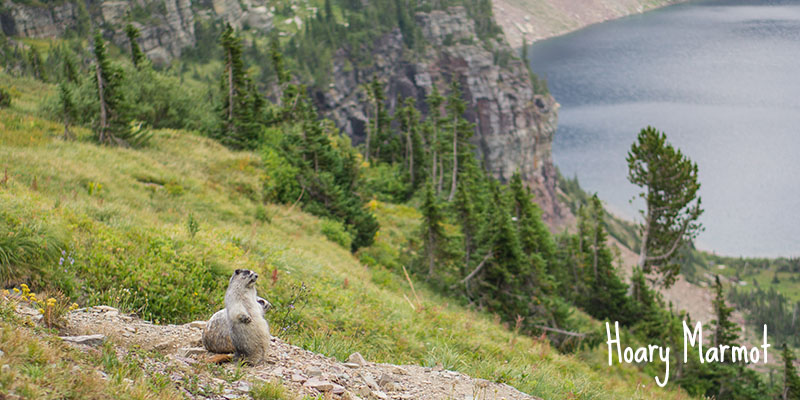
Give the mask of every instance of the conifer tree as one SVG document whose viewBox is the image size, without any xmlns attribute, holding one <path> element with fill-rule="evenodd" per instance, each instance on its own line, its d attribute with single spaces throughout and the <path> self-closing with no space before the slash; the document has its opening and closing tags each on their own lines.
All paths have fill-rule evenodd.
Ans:
<svg viewBox="0 0 800 400">
<path fill-rule="evenodd" d="M 784 361 L 784 375 L 783 390 L 781 394 L 782 400 L 800 400 L 800 376 L 798 376 L 794 364 L 795 358 L 791 349 L 784 343 L 782 351 L 782 357 Z"/>
<path fill-rule="evenodd" d="M 132 145 L 125 139 L 131 139 L 127 133 L 129 121 L 127 117 L 126 106 L 123 96 L 121 85 L 124 78 L 122 70 L 111 64 L 106 51 L 105 41 L 98 30 L 94 36 L 94 52 L 96 61 L 94 78 L 97 89 L 100 116 L 95 129 L 98 143 L 105 144 Z"/>
<path fill-rule="evenodd" d="M 232 27 L 228 24 L 222 34 L 220 41 L 224 51 L 225 65 L 221 88 L 223 95 L 223 101 L 221 105 L 221 124 L 213 136 L 226 146 L 236 149 L 244 149 L 253 148 L 257 145 L 261 127 L 257 119 L 263 100 L 246 74 L 242 56 L 242 48 L 241 39 L 237 36 Z"/>
<path fill-rule="evenodd" d="M 532 265 L 531 276 L 536 285 L 547 291 L 551 290 L 552 280 L 547 274 L 547 262 L 551 259 L 554 250 L 549 231 L 542 221 L 540 208 L 534 203 L 529 190 L 523 185 L 520 173 L 514 173 L 509 186 L 511 190 L 513 210 L 522 249 L 529 257 Z"/>
<path fill-rule="evenodd" d="M 404 105 L 397 114 L 399 121 L 401 131 L 405 133 L 406 140 L 404 156 L 406 167 L 409 172 L 410 185 L 412 189 L 415 187 L 415 161 L 414 157 L 417 150 L 415 147 L 416 138 L 418 134 L 420 114 L 415 105 L 415 101 L 413 97 L 407 97 L 404 101 Z"/>
<path fill-rule="evenodd" d="M 421 209 L 423 218 L 422 229 L 425 253 L 428 264 L 428 277 L 432 276 L 434 272 L 437 259 L 442 251 L 442 248 L 446 240 L 446 234 L 443 226 L 444 220 L 444 216 L 433 193 L 431 186 L 426 185 L 424 201 Z"/>
<path fill-rule="evenodd" d="M 128 39 L 130 45 L 131 55 L 131 59 L 133 64 L 137 69 L 141 68 L 146 60 L 146 56 L 142 51 L 137 41 L 140 36 L 140 31 L 130 23 L 125 26 L 125 32 Z"/>
<path fill-rule="evenodd" d="M 714 333 L 713 346 L 728 345 L 734 345 L 738 338 L 739 327 L 730 319 L 734 309 L 726 304 L 722 285 L 720 281 L 719 276 L 715 276 L 715 298 L 712 303 L 714 308 L 715 318 L 712 322 L 715 328 Z"/>
<path fill-rule="evenodd" d="M 697 220 L 702 213 L 701 200 L 697 193 L 699 186 L 697 165 L 667 142 L 666 135 L 651 127 L 647 127 L 640 132 L 627 157 L 629 172 L 628 178 L 630 182 L 646 190 L 638 195 L 646 202 L 646 210 L 641 212 L 644 220 L 640 228 L 642 236 L 638 265 L 647 274 L 654 268 L 658 271 L 665 287 L 671 286 L 680 270 L 680 265 L 672 262 L 679 250 L 687 243 L 692 241 L 703 227 Z"/>
<path fill-rule="evenodd" d="M 432 160 L 431 177 L 433 185 L 436 185 L 441 180 L 439 176 L 443 173 L 439 170 L 438 161 L 439 135 L 441 120 L 441 106 L 444 102 L 444 98 L 439 92 L 435 84 L 434 84 L 431 93 L 427 96 L 427 101 L 429 109 L 428 118 L 432 135 L 429 142 L 429 148 L 432 155 Z M 438 189 L 436 193 L 438 195 Z"/>
<path fill-rule="evenodd" d="M 64 129 L 64 140 L 70 140 L 73 136 L 70 131 L 69 128 L 74 119 L 76 110 L 72 97 L 72 91 L 66 82 L 64 82 L 59 85 L 59 103 Z"/>
<path fill-rule="evenodd" d="M 452 126 L 452 161 L 451 184 L 451 189 L 448 198 L 448 202 L 452 201 L 456 191 L 458 171 L 458 143 L 461 136 L 468 135 L 464 132 L 469 132 L 471 127 L 463 118 L 463 115 L 466 108 L 465 102 L 461 99 L 461 91 L 458 81 L 454 79 L 451 84 L 447 107 Z"/>
</svg>

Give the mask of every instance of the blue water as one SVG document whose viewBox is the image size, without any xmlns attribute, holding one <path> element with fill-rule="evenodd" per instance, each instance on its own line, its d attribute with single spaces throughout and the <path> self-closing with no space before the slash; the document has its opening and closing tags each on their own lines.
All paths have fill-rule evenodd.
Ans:
<svg viewBox="0 0 800 400">
<path fill-rule="evenodd" d="M 589 27 L 564 36 L 534 43 L 528 51 L 533 70 L 546 78 L 552 94 L 561 105 L 553 150 L 555 162 L 565 176 L 577 176 L 583 188 L 599 194 L 613 212 L 630 219 L 637 218 L 639 203 L 630 203 L 638 189 L 627 181 L 626 154 L 640 129 L 650 124 L 667 133 L 668 139 L 698 164 L 702 186 L 700 192 L 706 212 L 701 219 L 706 229 L 696 240 L 699 248 L 733 256 L 800 256 L 800 72 L 800 0 L 788 1 L 704 1 L 682 4 Z"/>
</svg>

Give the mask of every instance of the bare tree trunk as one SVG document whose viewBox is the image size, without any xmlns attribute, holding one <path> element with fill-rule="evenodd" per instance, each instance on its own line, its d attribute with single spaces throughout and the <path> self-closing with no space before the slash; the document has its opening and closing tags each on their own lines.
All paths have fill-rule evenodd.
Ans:
<svg viewBox="0 0 800 400">
<path fill-rule="evenodd" d="M 407 134 L 407 144 L 409 164 L 410 181 L 412 188 L 414 185 L 414 157 L 413 142 L 411 136 L 411 130 L 409 130 Z"/>
<path fill-rule="evenodd" d="M 96 66 L 96 76 L 98 84 L 98 92 L 100 107 L 100 125 L 99 142 L 103 143 L 107 140 L 106 138 L 105 131 L 107 127 L 107 106 L 104 99 L 104 88 L 100 65 L 99 60 Z"/>
<path fill-rule="evenodd" d="M 452 180 L 451 189 L 450 193 L 448 197 L 448 202 L 452 201 L 454 197 L 456 191 L 457 183 L 457 172 L 458 164 L 457 141 L 458 137 L 457 130 L 457 116 L 454 120 L 453 139 L 453 161 Z"/>
<path fill-rule="evenodd" d="M 650 216 L 648 212 L 647 219 L 645 225 L 641 244 L 639 257 L 638 262 L 638 267 L 644 272 L 649 272 L 644 269 L 646 264 L 648 254 L 647 243 L 649 237 L 650 225 Z"/>
</svg>

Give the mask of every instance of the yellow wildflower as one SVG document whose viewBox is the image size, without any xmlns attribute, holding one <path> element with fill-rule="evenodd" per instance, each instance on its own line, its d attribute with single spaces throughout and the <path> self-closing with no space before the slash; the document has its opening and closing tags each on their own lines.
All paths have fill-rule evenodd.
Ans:
<svg viewBox="0 0 800 400">
<path fill-rule="evenodd" d="M 17 288 L 13 288 L 13 292 L 16 293 L 20 293 L 20 290 Z"/>
<path fill-rule="evenodd" d="M 38 309 L 39 313 L 44 314 L 44 309 L 40 308 Z"/>
<path fill-rule="evenodd" d="M 11 294 L 10 293 L 7 289 L 4 289 L 3 292 L 3 294 L 7 296 Z"/>
</svg>

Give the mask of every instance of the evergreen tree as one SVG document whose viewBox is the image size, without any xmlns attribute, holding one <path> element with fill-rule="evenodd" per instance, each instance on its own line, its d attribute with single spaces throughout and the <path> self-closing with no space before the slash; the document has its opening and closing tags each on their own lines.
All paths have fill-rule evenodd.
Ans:
<svg viewBox="0 0 800 400">
<path fill-rule="evenodd" d="M 100 115 L 95 129 L 97 141 L 102 144 L 132 145 L 137 143 L 136 137 L 129 135 L 129 120 L 121 86 L 124 78 L 122 70 L 111 64 L 106 51 L 105 41 L 98 30 L 94 36 L 94 53 L 96 61 L 94 79 L 97 90 Z"/>
<path fill-rule="evenodd" d="M 733 346 L 738 339 L 739 327 L 730 319 L 734 309 L 726 304 L 722 285 L 720 281 L 719 276 L 715 276 L 715 298 L 712 302 L 716 319 L 711 322 L 715 327 L 713 343 L 714 346 L 726 345 Z"/>
<path fill-rule="evenodd" d="M 225 66 L 221 87 L 223 95 L 223 101 L 220 108 L 221 114 L 221 124 L 212 136 L 228 147 L 236 149 L 253 149 L 258 143 L 261 127 L 257 120 L 260 109 L 263 105 L 263 100 L 246 74 L 242 56 L 242 48 L 241 39 L 235 33 L 232 27 L 228 24 L 221 36 L 220 42 L 224 50 Z"/>
<path fill-rule="evenodd" d="M 73 138 L 69 128 L 74 119 L 76 107 L 72 98 L 72 91 L 66 82 L 59 85 L 59 103 L 63 125 L 64 125 L 64 141 Z"/>
<path fill-rule="evenodd" d="M 798 376 L 794 364 L 795 358 L 791 349 L 784 343 L 782 351 L 782 357 L 784 361 L 784 375 L 783 390 L 781 395 L 782 400 L 800 400 L 800 376 Z"/>
<path fill-rule="evenodd" d="M 416 188 L 416 175 L 419 174 L 419 169 L 415 169 L 415 153 L 419 153 L 418 144 L 420 114 L 415 105 L 415 101 L 413 97 L 407 97 L 404 101 L 404 106 L 398 111 L 397 116 L 399 120 L 399 127 L 405 136 L 405 143 L 404 162 L 409 174 L 409 182 L 412 189 Z"/>
<path fill-rule="evenodd" d="M 431 177 L 433 185 L 436 186 L 441 179 L 442 172 L 438 164 L 439 134 L 441 123 L 441 106 L 444 102 L 444 98 L 439 92 L 434 83 L 431 93 L 427 96 L 427 101 L 429 109 L 428 117 L 429 125 L 429 129 L 432 134 L 429 139 L 428 149 L 432 155 L 431 158 L 432 165 L 431 170 Z M 440 193 L 437 188 L 436 194 Z"/>
<path fill-rule="evenodd" d="M 466 109 L 466 104 L 461 98 L 461 91 L 458 81 L 454 79 L 451 84 L 447 107 L 448 111 L 448 115 L 451 121 L 452 137 L 452 158 L 451 189 L 448 198 L 448 202 L 452 201 L 455 195 L 457 186 L 458 166 L 458 143 L 462 135 L 466 140 L 471 133 L 471 125 L 463 119 L 463 115 Z"/>
<path fill-rule="evenodd" d="M 424 250 L 428 265 L 428 277 L 432 276 L 434 272 L 437 260 L 442 252 L 444 244 L 447 239 L 443 226 L 444 220 L 444 216 L 433 193 L 432 188 L 428 185 L 426 185 L 424 200 L 421 211 L 423 216 L 422 229 L 424 244 Z"/>
<path fill-rule="evenodd" d="M 670 286 L 680 271 L 680 265 L 671 263 L 683 245 L 693 240 L 702 228 L 697 220 L 702 213 L 701 200 L 697 195 L 700 184 L 697 177 L 698 166 L 667 142 L 666 135 L 651 127 L 647 127 L 640 132 L 627 157 L 629 171 L 628 180 L 646 190 L 638 195 L 646 201 L 646 211 L 641 212 L 644 220 L 640 228 L 642 236 L 638 267 L 648 274 L 654 267 L 658 272 L 665 286 Z"/>
<path fill-rule="evenodd" d="M 522 249 L 530 259 L 531 265 L 531 278 L 536 286 L 548 293 L 552 288 L 552 278 L 547 275 L 547 263 L 553 255 L 553 244 L 549 233 L 541 218 L 541 212 L 538 206 L 534 202 L 529 190 L 523 185 L 520 173 L 514 173 L 509 186 L 511 190 L 512 198 L 513 212 Z"/>
<path fill-rule="evenodd" d="M 143 66 L 147 59 L 145 55 L 142 51 L 137 41 L 140 36 L 140 31 L 130 23 L 125 26 L 125 32 L 128 39 L 130 45 L 131 55 L 131 59 L 133 64 L 137 69 Z"/>
</svg>

